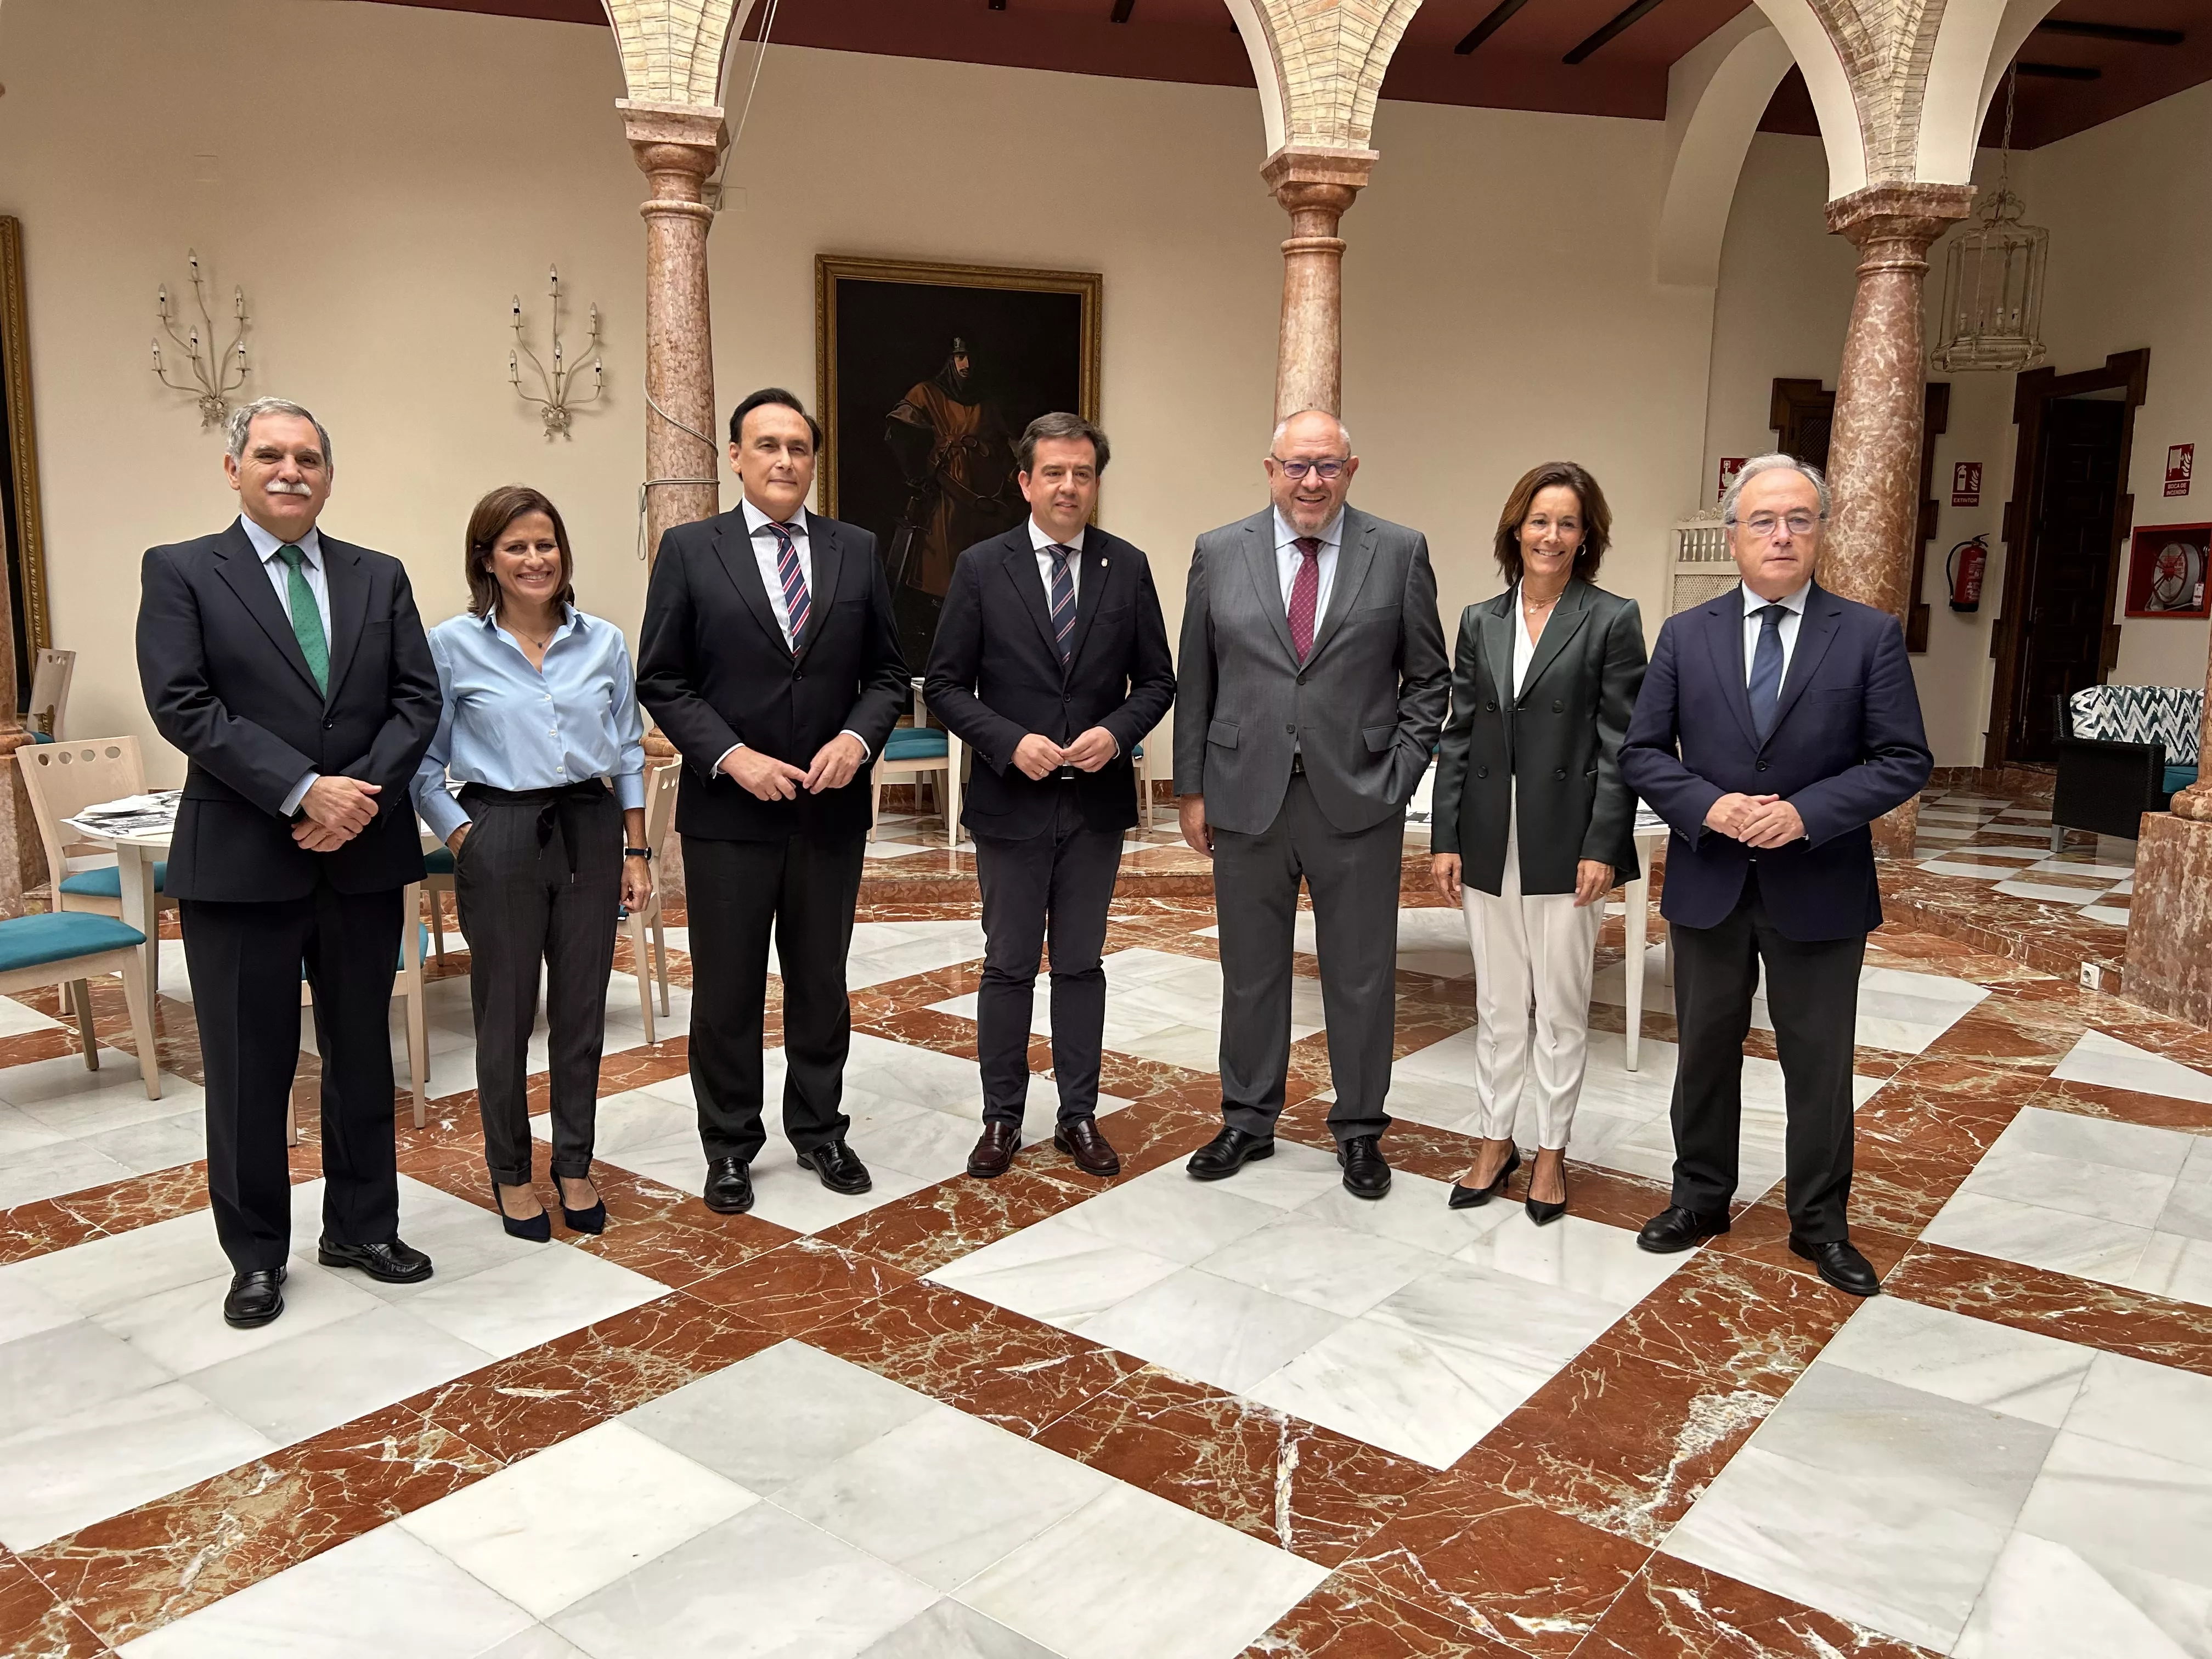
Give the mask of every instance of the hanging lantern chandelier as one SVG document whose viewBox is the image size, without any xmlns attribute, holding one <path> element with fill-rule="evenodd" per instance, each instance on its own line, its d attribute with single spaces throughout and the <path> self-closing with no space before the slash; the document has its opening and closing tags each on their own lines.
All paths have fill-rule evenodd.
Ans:
<svg viewBox="0 0 2212 1659">
<path fill-rule="evenodd" d="M 1931 366 L 1945 371 L 2016 371 L 2040 366 L 2049 356 L 2039 333 L 2049 241 L 2048 230 L 2021 222 L 2026 204 L 2008 188 L 2008 153 L 2012 138 L 2018 70 L 2015 65 L 2009 77 L 1997 186 L 1975 225 L 1953 236 L 1948 245 L 1942 315 L 1942 337 L 1930 356 Z"/>
</svg>

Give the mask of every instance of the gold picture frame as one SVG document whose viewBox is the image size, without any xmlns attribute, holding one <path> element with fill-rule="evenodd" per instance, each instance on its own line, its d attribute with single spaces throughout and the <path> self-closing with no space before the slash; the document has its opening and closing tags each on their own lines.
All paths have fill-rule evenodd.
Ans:
<svg viewBox="0 0 2212 1659">
<path fill-rule="evenodd" d="M 21 631 L 27 647 L 16 669 L 27 679 L 36 653 L 52 645 L 46 574 L 30 368 L 21 226 L 17 217 L 0 216 L 0 404 L 4 404 L 10 507 L 8 539 L 17 555 L 22 598 Z"/>
</svg>

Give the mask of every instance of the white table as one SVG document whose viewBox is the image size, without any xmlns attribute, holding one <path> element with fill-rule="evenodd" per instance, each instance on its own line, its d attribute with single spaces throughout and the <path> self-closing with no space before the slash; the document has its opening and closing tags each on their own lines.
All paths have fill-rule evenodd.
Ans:
<svg viewBox="0 0 2212 1659">
<path fill-rule="evenodd" d="M 1638 828 L 1633 832 L 1641 871 L 1638 879 L 1625 884 L 1626 986 L 1625 1067 L 1633 1072 L 1639 1066 L 1640 1034 L 1650 906 L 1651 861 L 1669 833 L 1665 824 Z"/>
</svg>

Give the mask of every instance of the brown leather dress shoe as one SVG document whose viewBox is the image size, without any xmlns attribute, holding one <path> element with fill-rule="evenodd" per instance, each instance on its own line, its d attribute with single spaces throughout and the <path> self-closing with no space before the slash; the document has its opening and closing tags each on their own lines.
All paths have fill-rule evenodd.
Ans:
<svg viewBox="0 0 2212 1659">
<path fill-rule="evenodd" d="M 1062 1120 L 1056 1129 L 1053 1144 L 1069 1157 L 1080 1170 L 1095 1176 L 1109 1177 L 1120 1174 L 1121 1162 L 1115 1152 L 1101 1134 L 1092 1116 L 1087 1115 Z"/>
<path fill-rule="evenodd" d="M 1020 1146 L 1018 1125 L 1002 1121 L 988 1121 L 967 1162 L 967 1173 L 980 1179 L 992 1179 L 1006 1172 Z"/>
</svg>

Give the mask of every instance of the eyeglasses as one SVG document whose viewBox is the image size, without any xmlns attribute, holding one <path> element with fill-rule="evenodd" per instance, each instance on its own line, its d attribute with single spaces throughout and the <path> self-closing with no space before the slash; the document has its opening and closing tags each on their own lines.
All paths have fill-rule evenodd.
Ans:
<svg viewBox="0 0 2212 1659">
<path fill-rule="evenodd" d="M 1344 459 L 1329 459 L 1316 461 L 1285 460 L 1271 453 L 1269 457 L 1292 482 L 1303 481 L 1310 471 L 1324 482 L 1334 481 L 1342 472 L 1346 464 Z"/>
<path fill-rule="evenodd" d="M 1795 512 L 1782 518 L 1771 514 L 1758 514 L 1740 520 L 1730 520 L 1730 526 L 1740 526 L 1763 540 L 1771 538 L 1780 528 L 1786 526 L 1791 535 L 1800 537 L 1813 533 L 1822 521 L 1825 515 L 1817 516 L 1810 513 Z"/>
</svg>

